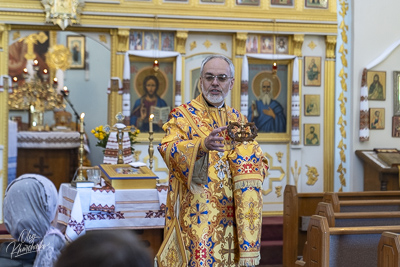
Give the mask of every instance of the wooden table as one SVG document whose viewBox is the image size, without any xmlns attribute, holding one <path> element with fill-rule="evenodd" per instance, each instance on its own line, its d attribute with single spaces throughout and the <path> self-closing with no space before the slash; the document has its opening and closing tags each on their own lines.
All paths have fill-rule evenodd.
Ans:
<svg viewBox="0 0 400 267">
<path fill-rule="evenodd" d="M 78 151 L 80 144 L 80 134 L 77 132 L 45 132 L 23 131 L 17 134 L 18 141 L 17 142 L 18 151 L 17 160 L 17 177 L 26 173 L 34 173 L 43 175 L 52 180 L 58 190 L 62 183 L 70 183 L 79 164 L 78 157 Z"/>
<path fill-rule="evenodd" d="M 356 150 L 355 152 L 358 157 L 363 161 L 364 173 L 364 191 L 375 191 L 400 190 L 399 181 L 399 171 L 397 167 L 392 167 L 388 165 L 377 157 L 377 155 L 374 151 L 370 150 Z"/>
</svg>

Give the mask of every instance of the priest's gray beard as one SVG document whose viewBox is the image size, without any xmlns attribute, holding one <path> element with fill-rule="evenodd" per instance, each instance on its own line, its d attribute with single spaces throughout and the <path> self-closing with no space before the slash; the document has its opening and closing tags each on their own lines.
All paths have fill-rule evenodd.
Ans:
<svg viewBox="0 0 400 267">
<path fill-rule="evenodd" d="M 210 93 L 210 89 L 208 92 L 204 90 L 204 88 L 202 84 L 201 86 L 204 97 L 208 100 L 209 103 L 214 104 L 220 103 L 224 101 L 224 100 L 228 94 L 229 93 L 224 93 L 224 91 L 219 86 L 218 90 L 221 91 L 222 95 L 213 95 Z"/>
<path fill-rule="evenodd" d="M 273 91 L 265 92 L 261 90 L 259 98 L 263 103 L 265 105 L 269 105 L 273 97 L 272 92 Z"/>
</svg>

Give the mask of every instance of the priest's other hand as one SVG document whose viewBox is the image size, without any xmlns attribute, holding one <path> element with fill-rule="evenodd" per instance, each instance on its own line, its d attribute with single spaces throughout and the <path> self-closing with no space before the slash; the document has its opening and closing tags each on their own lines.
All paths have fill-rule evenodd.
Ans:
<svg viewBox="0 0 400 267">
<path fill-rule="evenodd" d="M 224 138 L 220 136 L 218 134 L 227 129 L 227 126 L 223 126 L 215 129 L 210 133 L 210 135 L 205 138 L 205 142 L 204 142 L 207 149 L 211 150 L 215 150 L 220 152 L 224 152 Z"/>
</svg>

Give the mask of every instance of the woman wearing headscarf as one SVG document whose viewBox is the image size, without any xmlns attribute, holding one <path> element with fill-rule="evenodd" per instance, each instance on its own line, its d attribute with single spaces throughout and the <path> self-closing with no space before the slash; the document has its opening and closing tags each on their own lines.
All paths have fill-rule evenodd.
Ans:
<svg viewBox="0 0 400 267">
<path fill-rule="evenodd" d="M 65 244 L 65 240 L 61 232 L 51 225 L 52 221 L 56 219 L 57 205 L 57 191 L 53 183 L 47 178 L 41 175 L 35 174 L 24 174 L 13 181 L 6 189 L 4 200 L 4 221 L 7 230 L 15 240 L 11 242 L 6 242 L 0 245 L 0 266 L 20 267 L 37 266 L 52 266 L 57 259 L 61 250 Z"/>
</svg>

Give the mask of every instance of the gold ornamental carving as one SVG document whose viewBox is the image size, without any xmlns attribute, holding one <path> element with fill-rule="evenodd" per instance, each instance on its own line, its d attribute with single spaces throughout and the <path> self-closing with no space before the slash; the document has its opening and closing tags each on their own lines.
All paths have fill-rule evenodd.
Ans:
<svg viewBox="0 0 400 267">
<path fill-rule="evenodd" d="M 281 182 L 285 176 L 286 175 L 284 169 L 280 166 L 275 166 L 274 164 L 273 157 L 267 153 L 266 152 L 262 155 L 264 155 L 264 157 L 268 159 L 269 167 L 269 169 L 265 178 L 263 188 L 267 187 L 268 188 L 262 190 L 262 194 L 264 195 L 268 195 L 269 193 L 273 193 L 274 188 L 276 189 L 273 185 L 274 182 Z M 277 173 L 277 177 L 270 177 L 273 175 L 275 176 Z"/>
<path fill-rule="evenodd" d="M 297 57 L 301 57 L 302 55 L 302 48 L 304 40 L 304 35 L 302 34 L 295 34 L 293 37 L 293 41 L 294 53 Z"/>
<path fill-rule="evenodd" d="M 70 67 L 72 59 L 70 50 L 62 44 L 58 44 L 51 47 L 46 54 L 46 62 L 51 69 L 60 69 L 64 71 Z"/>
<path fill-rule="evenodd" d="M 176 44 L 177 44 L 176 48 L 177 52 L 182 53 L 180 54 L 185 54 L 186 52 L 185 48 L 186 42 L 188 35 L 188 31 L 177 31 L 176 36 Z"/>
<path fill-rule="evenodd" d="M 104 43 L 107 44 L 107 39 L 106 35 L 102 34 L 99 35 L 99 40 Z"/>
<path fill-rule="evenodd" d="M 26 43 L 27 47 L 27 53 L 23 56 L 28 60 L 34 60 L 36 57 L 36 55 L 34 51 L 34 45 L 39 43 L 43 43 L 47 41 L 48 37 L 47 36 L 44 32 L 40 31 L 42 32 L 31 34 L 19 40 L 19 42 L 23 42 Z"/>
<path fill-rule="evenodd" d="M 300 175 L 301 171 L 301 167 L 298 167 L 298 163 L 296 159 L 294 167 L 295 168 L 291 167 L 291 173 L 292 173 L 296 188 L 298 186 L 298 182 Z"/>
<path fill-rule="evenodd" d="M 349 5 L 347 1 L 340 0 L 339 3 L 341 10 L 339 13 L 341 16 L 342 21 L 340 23 L 340 33 L 337 35 L 340 36 L 343 43 L 340 45 L 338 54 L 340 54 L 340 58 L 342 67 L 341 68 L 338 75 L 340 80 L 341 91 L 337 100 L 340 102 L 340 115 L 336 124 L 340 127 L 340 138 L 339 142 L 337 146 L 339 148 L 340 162 L 336 170 L 339 175 L 340 183 L 341 186 L 338 191 L 342 192 L 344 187 L 346 186 L 346 176 L 347 170 L 344 166 L 346 162 L 346 157 L 345 157 L 347 148 L 346 141 L 347 137 L 346 128 L 347 123 L 348 125 L 346 113 L 347 95 L 348 87 L 347 89 L 348 78 L 348 74 L 346 71 L 348 64 L 347 60 L 348 54 L 348 50 L 345 46 L 347 43 L 347 37 L 349 26 L 345 24 L 345 17 L 349 9 Z M 363 111 L 360 112 L 362 118 Z M 336 38 L 335 41 L 336 44 Z"/>
<path fill-rule="evenodd" d="M 307 182 L 305 183 L 308 185 L 313 185 L 317 182 L 319 174 L 317 168 L 313 166 L 309 166 L 307 165 L 305 166 L 309 169 L 308 170 L 306 174 L 308 178 Z"/>
<path fill-rule="evenodd" d="M 224 42 L 220 43 L 221 50 L 222 49 L 226 51 L 227 51 L 227 44 Z"/>
<path fill-rule="evenodd" d="M 85 4 L 83 0 L 42 0 L 41 2 L 44 7 L 44 10 L 46 14 L 46 22 L 55 24 L 59 25 L 62 30 L 65 30 L 69 25 L 76 24 L 80 24 L 80 16 L 83 8 Z"/>
<path fill-rule="evenodd" d="M 312 40 L 308 45 L 308 47 L 312 50 L 314 50 L 317 46 Z"/>
<path fill-rule="evenodd" d="M 7 29 L 6 25 L 2 24 L 0 24 L 0 48 L 4 48 L 2 47 L 3 41 L 3 31 L 4 33 Z"/>
<path fill-rule="evenodd" d="M 194 42 L 190 43 L 190 49 L 191 51 L 197 47 L 197 45 L 196 41 L 192 41 Z"/>
<path fill-rule="evenodd" d="M 277 152 L 276 154 L 277 158 L 280 163 L 282 162 L 282 158 L 284 154 L 282 153 L 284 152 Z"/>
<path fill-rule="evenodd" d="M 275 193 L 277 197 L 278 198 L 282 196 L 282 186 L 276 186 L 275 189 Z"/>
<path fill-rule="evenodd" d="M 242 56 L 244 55 L 246 51 L 245 47 L 247 38 L 247 33 L 236 33 L 236 54 Z"/>
<path fill-rule="evenodd" d="M 16 40 L 20 38 L 21 36 L 21 35 L 20 31 L 15 31 L 12 36 L 12 40 Z"/>
<path fill-rule="evenodd" d="M 207 49 L 212 46 L 212 43 L 207 39 L 203 44 Z"/>
<path fill-rule="evenodd" d="M 326 58 L 336 59 L 335 58 L 336 43 L 337 39 L 336 36 L 326 36 Z"/>
<path fill-rule="evenodd" d="M 120 52 L 125 52 L 128 50 L 129 46 L 129 34 L 130 34 L 129 30 L 125 29 L 118 29 L 118 46 L 117 51 Z"/>
</svg>

